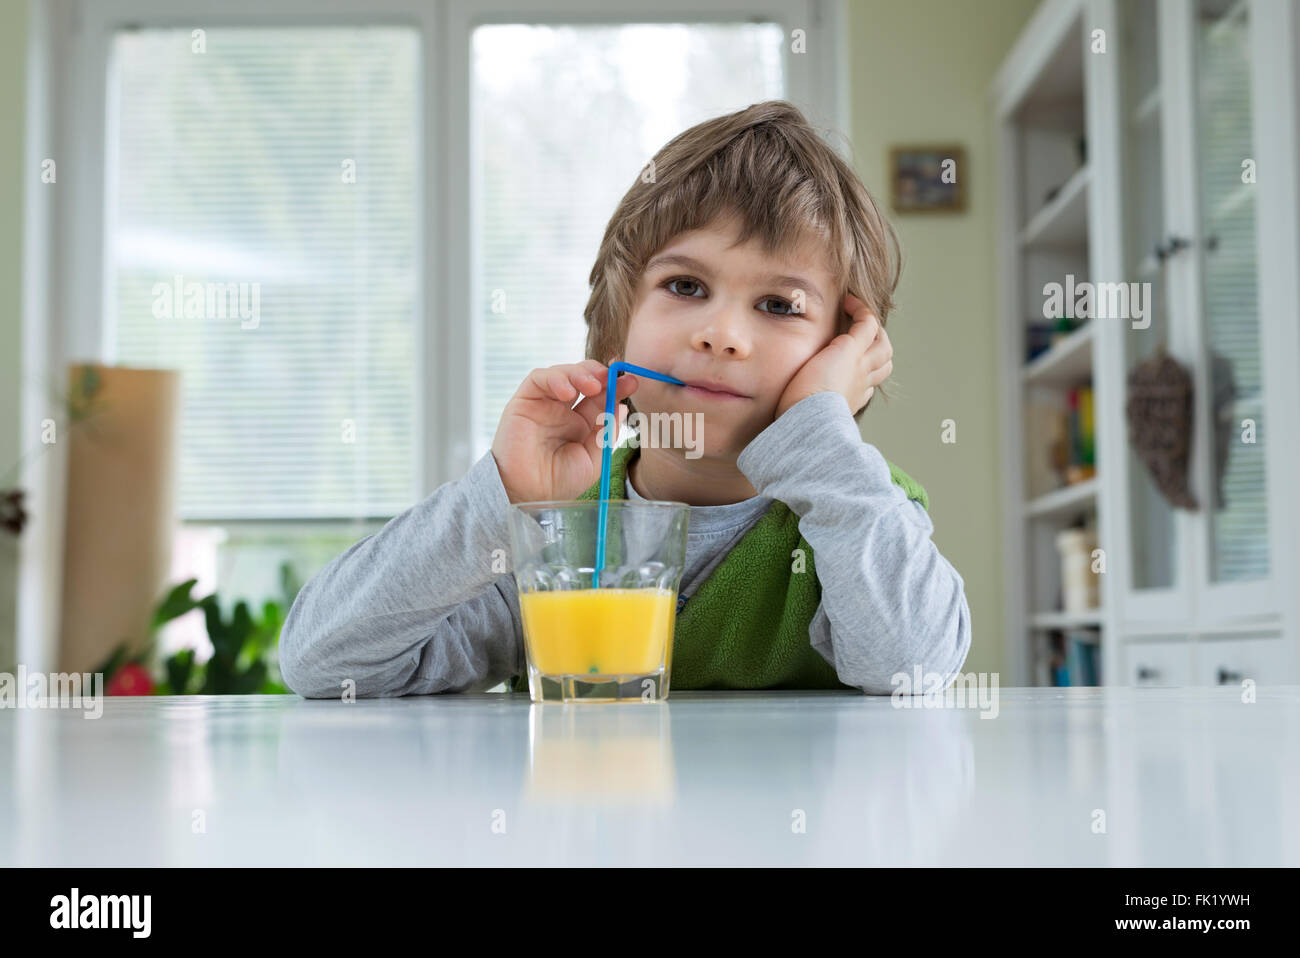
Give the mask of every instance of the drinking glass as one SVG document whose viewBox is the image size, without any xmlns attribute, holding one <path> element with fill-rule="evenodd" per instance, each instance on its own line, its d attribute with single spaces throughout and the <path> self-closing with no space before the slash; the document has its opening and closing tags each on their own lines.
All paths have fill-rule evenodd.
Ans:
<svg viewBox="0 0 1300 958">
<path fill-rule="evenodd" d="M 522 619 L 530 694 L 533 702 L 658 702 L 668 697 L 678 592 L 685 560 L 689 505 L 681 502 L 606 500 L 604 567 L 596 577 L 601 500 L 574 500 L 511 504 L 509 520 L 512 557 Z"/>
</svg>

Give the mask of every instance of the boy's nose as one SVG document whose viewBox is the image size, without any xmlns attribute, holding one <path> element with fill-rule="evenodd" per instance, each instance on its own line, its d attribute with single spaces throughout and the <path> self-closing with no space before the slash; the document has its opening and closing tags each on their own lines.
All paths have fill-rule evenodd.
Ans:
<svg viewBox="0 0 1300 958">
<path fill-rule="evenodd" d="M 722 309 L 715 312 L 707 323 L 703 324 L 692 336 L 692 345 L 698 349 L 704 349 L 722 355 L 737 357 L 747 356 L 752 346 L 751 333 L 747 326 L 748 320 L 737 315 L 737 311 L 732 309 Z"/>
</svg>

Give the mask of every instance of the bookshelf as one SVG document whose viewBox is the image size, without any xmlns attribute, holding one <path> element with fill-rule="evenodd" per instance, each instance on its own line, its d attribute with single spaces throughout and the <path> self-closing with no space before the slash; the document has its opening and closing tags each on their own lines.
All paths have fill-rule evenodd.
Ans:
<svg viewBox="0 0 1300 958">
<path fill-rule="evenodd" d="M 1001 431 L 1006 685 L 1103 684 L 1167 685 L 1300 682 L 1300 498 L 1293 495 L 1300 462 L 1300 173 L 1300 6 L 1266 0 L 1042 0 L 989 89 L 995 123 Z M 1192 511 L 1171 504 L 1131 446 L 1126 408 L 1131 372 L 1162 349 L 1189 372 L 1193 386 L 1188 487 L 1203 507 Z M 1113 315 L 1097 308 L 1100 288 L 1144 290 L 1144 306 Z M 1288 176 L 1239 181 L 1237 166 L 1247 150 L 1259 169 L 1286 170 Z M 1269 424 L 1271 440 L 1238 438 L 1244 420 Z M 1093 291 L 1092 303 L 1070 295 L 1083 287 Z"/>
<path fill-rule="evenodd" d="M 1067 286 L 1092 281 L 1091 222 L 1097 194 L 1089 150 L 1084 4 L 1047 2 L 1039 9 L 1010 55 L 994 87 L 999 125 L 1001 303 L 1003 363 L 1013 374 L 1003 377 L 1004 461 L 1011 478 L 1005 488 L 1009 638 L 1008 657 L 1015 684 L 1053 685 L 1066 662 L 1101 670 L 1098 654 L 1109 619 L 1103 595 L 1098 591 L 1096 604 L 1080 610 L 1078 600 L 1068 604 L 1061 548 L 1073 528 L 1097 537 L 1101 482 L 1096 460 L 1094 384 L 1097 345 L 1095 320 L 1077 314 Z M 1061 288 L 1060 302 L 1052 302 L 1047 291 L 1053 283 Z"/>
</svg>

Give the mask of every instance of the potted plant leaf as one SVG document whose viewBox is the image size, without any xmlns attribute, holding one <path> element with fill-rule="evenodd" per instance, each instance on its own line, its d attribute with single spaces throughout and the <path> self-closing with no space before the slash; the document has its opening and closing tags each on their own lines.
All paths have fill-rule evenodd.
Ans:
<svg viewBox="0 0 1300 958">
<path fill-rule="evenodd" d="M 152 617 L 149 639 L 141 649 L 132 653 L 128 640 L 119 644 L 97 670 L 105 674 L 105 694 L 285 694 L 288 690 L 280 680 L 276 658 L 279 636 L 288 610 L 301 586 L 287 561 L 280 566 L 281 599 L 265 601 L 256 616 L 244 599 L 236 602 L 228 618 L 223 614 L 216 593 L 196 599 L 191 593 L 198 580 L 192 578 L 171 588 L 158 604 Z M 161 663 L 164 675 L 156 682 L 149 672 L 149 664 L 154 658 L 158 630 L 165 624 L 196 609 L 201 609 L 214 652 L 206 662 L 197 663 L 194 649 L 182 649 L 169 656 Z"/>
</svg>

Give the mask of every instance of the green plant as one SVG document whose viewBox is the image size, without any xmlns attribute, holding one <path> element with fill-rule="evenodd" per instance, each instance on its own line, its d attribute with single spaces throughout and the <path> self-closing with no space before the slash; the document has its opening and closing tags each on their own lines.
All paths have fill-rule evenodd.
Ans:
<svg viewBox="0 0 1300 958">
<path fill-rule="evenodd" d="M 116 672 L 128 665 L 146 666 L 153 659 L 158 630 L 167 623 L 196 609 L 202 610 L 214 654 L 204 663 L 196 663 L 194 649 L 182 649 L 162 661 L 164 676 L 152 689 L 154 694 L 214 694 L 287 693 L 273 661 L 285 615 L 301 586 L 288 562 L 280 565 L 281 600 L 266 600 L 258 617 L 252 613 L 247 602 L 241 599 L 235 605 L 228 619 L 223 616 L 216 593 L 196 599 L 191 593 L 198 580 L 191 579 L 172 587 L 158 604 L 152 617 L 149 640 L 141 651 L 130 653 L 128 641 L 119 644 L 100 668 L 107 684 Z"/>
</svg>

